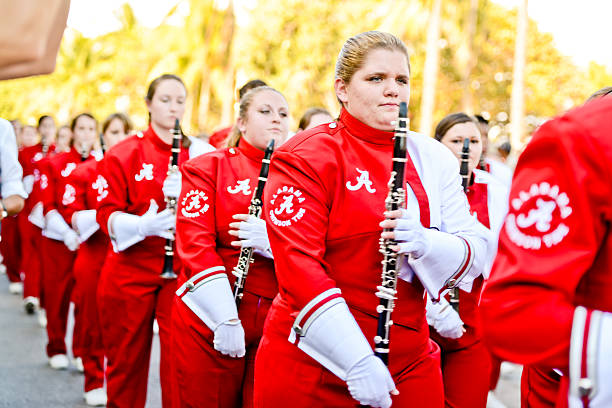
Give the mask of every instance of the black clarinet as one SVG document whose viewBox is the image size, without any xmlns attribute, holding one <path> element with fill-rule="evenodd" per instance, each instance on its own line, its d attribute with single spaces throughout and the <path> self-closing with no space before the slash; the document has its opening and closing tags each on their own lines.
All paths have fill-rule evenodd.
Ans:
<svg viewBox="0 0 612 408">
<path fill-rule="evenodd" d="M 470 138 L 465 138 L 463 144 L 460 163 L 460 173 L 462 181 L 462 186 L 465 192 L 467 192 L 469 185 L 469 164 L 470 142 Z M 449 302 L 453 309 L 459 314 L 459 289 L 456 287 L 450 289 L 449 296 Z"/>
<path fill-rule="evenodd" d="M 100 133 L 99 138 L 100 146 L 103 156 L 106 152 L 107 148 L 104 140 L 103 133 Z"/>
<path fill-rule="evenodd" d="M 168 171 L 168 176 L 179 171 L 178 167 L 179 155 L 181 148 L 182 133 L 178 119 L 176 119 L 174 128 L 171 131 L 173 137 L 172 141 L 171 156 Z M 174 252 L 174 238 L 170 239 L 166 239 L 165 248 L 164 264 L 160 277 L 164 279 L 176 279 L 177 275 L 175 274 L 173 266 Z M 170 209 L 173 213 L 176 211 L 177 197 L 170 197 L 165 197 L 166 209 Z"/>
<path fill-rule="evenodd" d="M 248 214 L 258 218 L 260 217 L 262 210 L 262 196 L 264 187 L 267 180 L 271 156 L 274 150 L 274 140 L 272 138 L 266 148 L 258 180 L 257 186 L 253 194 L 248 210 Z M 244 288 L 250 265 L 253 261 L 253 247 L 242 247 L 240 253 L 237 264 L 231 273 L 237 278 L 234 284 L 234 297 L 237 308 L 239 308 L 243 295 Z"/>
<path fill-rule="evenodd" d="M 382 284 L 377 289 L 376 296 L 381 300 L 376 309 L 378 316 L 377 334 L 374 339 L 375 348 L 374 349 L 375 355 L 388 365 L 390 330 L 392 325 L 391 314 L 394 308 L 394 302 L 396 298 L 398 273 L 398 253 L 392 250 L 391 246 L 398 245 L 394 239 L 380 239 L 380 251 L 383 255 L 382 268 Z M 399 108 L 399 115 L 394 135 L 395 140 L 390 179 L 388 184 L 389 192 L 385 202 L 386 211 L 393 211 L 404 207 L 405 200 L 404 175 L 406 160 L 406 142 L 408 125 L 407 112 L 407 103 L 401 102 Z M 385 229 L 385 233 L 394 229 Z"/>
</svg>

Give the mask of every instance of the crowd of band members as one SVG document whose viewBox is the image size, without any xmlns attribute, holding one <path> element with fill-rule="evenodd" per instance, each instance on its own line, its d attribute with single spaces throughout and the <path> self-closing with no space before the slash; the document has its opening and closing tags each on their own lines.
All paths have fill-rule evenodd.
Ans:
<svg viewBox="0 0 612 408">
<path fill-rule="evenodd" d="M 181 172 L 167 173 L 175 119 L 181 121 L 188 96 L 181 78 L 166 74 L 151 81 L 145 100 L 149 113 L 149 128 L 134 133 L 128 116 L 113 113 L 100 127 L 95 117 L 84 112 L 56 131 L 53 117 L 41 116 L 36 129 L 27 125 L 18 132 L 22 145 L 19 155 L 27 197 L 22 213 L 2 220 L 2 252 L 11 284 L 23 283 L 24 308 L 47 325 L 49 365 L 56 370 L 69 367 L 65 339 L 69 303 L 76 305 L 72 354 L 80 359 L 85 377 L 85 398 L 88 404 L 138 408 L 145 405 L 154 320 L 158 323 L 161 348 L 160 375 L 163 407 L 246 407 L 315 406 L 325 401 L 326 406 L 370 406 L 485 407 L 490 390 L 495 388 L 500 363 L 484 345 L 479 310 L 480 295 L 497 251 L 497 237 L 508 209 L 509 169 L 485 156 L 487 137 L 486 121 L 457 112 L 440 120 L 433 139 L 410 131 L 406 166 L 407 210 L 383 214 L 393 150 L 393 133 L 398 103 L 409 99 L 410 66 L 405 44 L 390 34 L 370 31 L 348 39 L 339 54 L 334 85 L 341 108 L 336 120 L 325 110 L 313 107 L 304 114 L 297 133 L 289 139 L 289 104 L 281 92 L 256 79 L 239 90 L 239 114 L 235 125 L 212 134 L 208 142 L 183 135 L 180 153 Z M 395 239 L 402 260 L 388 368 L 371 351 L 377 323 L 375 288 L 380 284 L 379 240 L 383 227 L 393 230 L 383 237 Z M 273 138 L 276 143 L 261 218 L 247 214 L 267 144 Z M 254 260 L 239 310 L 232 297 L 233 271 L 243 245 L 254 248 Z M 176 235 L 175 280 L 161 277 L 165 240 Z M 458 161 L 465 138 L 470 141 L 468 185 L 462 189 Z M 459 278 L 459 309 L 449 307 L 447 290 L 449 277 Z M 556 388 L 523 378 L 523 393 L 556 393 Z M 165 197 L 177 197 L 177 214 L 166 208 Z"/>
</svg>

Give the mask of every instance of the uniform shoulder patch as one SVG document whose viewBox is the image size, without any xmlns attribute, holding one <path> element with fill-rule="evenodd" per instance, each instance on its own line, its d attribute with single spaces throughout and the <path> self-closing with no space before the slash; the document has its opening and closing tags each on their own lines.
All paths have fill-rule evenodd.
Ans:
<svg viewBox="0 0 612 408">
<path fill-rule="evenodd" d="M 272 208 L 269 212 L 270 219 L 275 225 L 283 227 L 291 226 L 300 220 L 304 215 L 307 210 L 300 205 L 305 201 L 302 193 L 299 189 L 289 186 L 283 186 L 278 189 L 270 201 Z"/>
<path fill-rule="evenodd" d="M 209 209 L 209 205 L 204 202 L 208 200 L 208 198 L 204 192 L 199 190 L 190 190 L 185 196 L 181 202 L 181 214 L 188 218 L 195 218 L 205 213 Z"/>
</svg>

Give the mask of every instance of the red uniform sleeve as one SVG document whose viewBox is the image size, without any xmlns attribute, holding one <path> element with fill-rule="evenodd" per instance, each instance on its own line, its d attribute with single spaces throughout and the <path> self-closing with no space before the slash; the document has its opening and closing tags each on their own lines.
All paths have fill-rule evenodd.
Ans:
<svg viewBox="0 0 612 408">
<path fill-rule="evenodd" d="M 40 171 L 40 179 L 39 183 L 40 191 L 40 200 L 43 206 L 43 214 L 45 215 L 50 211 L 57 208 L 56 198 L 57 194 L 58 174 L 51 161 L 52 160 L 45 160 L 40 163 L 39 169 Z"/>
<path fill-rule="evenodd" d="M 325 157 L 324 163 L 318 163 L 317 158 L 305 157 L 294 151 L 279 150 L 272 157 L 269 176 L 264 193 L 264 210 L 262 216 L 267 221 L 267 229 L 272 250 L 275 256 L 275 267 L 281 295 L 295 310 L 300 310 L 315 297 L 326 290 L 336 287 L 336 282 L 329 277 L 330 265 L 324 260 L 327 230 L 329 221 L 329 191 L 333 191 L 333 187 L 325 186 L 323 180 L 334 185 L 338 172 L 335 165 L 333 149 L 322 148 L 317 153 L 319 162 Z M 306 155 L 315 153 L 312 149 L 307 151 Z"/>
<path fill-rule="evenodd" d="M 105 234 L 109 235 L 108 226 L 108 220 L 111 214 L 117 211 L 127 212 L 128 198 L 128 184 L 125 174 L 127 170 L 122 164 L 117 155 L 112 154 L 112 148 L 107 154 L 104 160 L 98 164 L 99 172 L 107 182 L 107 193 L 98 203 L 96 219 L 101 229 Z"/>
<path fill-rule="evenodd" d="M 88 161 L 78 166 L 68 177 L 66 183 L 66 190 L 72 189 L 73 195 L 70 200 L 66 201 L 65 207 L 62 212 L 62 215 L 67 223 L 72 227 L 72 217 L 75 212 L 81 211 L 87 209 L 86 203 L 87 181 L 88 172 L 86 168 L 91 165 Z"/>
<path fill-rule="evenodd" d="M 217 238 L 215 217 L 216 209 L 216 168 L 214 164 L 218 158 L 205 156 L 186 162 L 182 167 L 182 189 L 177 208 L 176 248 L 182 263 L 187 278 L 212 267 L 224 265 L 223 261 L 216 251 Z"/>
<path fill-rule="evenodd" d="M 568 366 L 570 335 L 575 306 L 574 302 L 577 285 L 594 260 L 605 231 L 603 211 L 610 194 L 609 179 L 602 176 L 609 173 L 597 160 L 598 150 L 594 138 L 588 138 L 579 122 L 561 118 L 547 123 L 540 128 L 519 160 L 511 189 L 509 212 L 501 232 L 498 253 L 491 275 L 482 294 L 481 309 L 485 339 L 495 355 L 505 360 L 566 370 Z"/>
</svg>

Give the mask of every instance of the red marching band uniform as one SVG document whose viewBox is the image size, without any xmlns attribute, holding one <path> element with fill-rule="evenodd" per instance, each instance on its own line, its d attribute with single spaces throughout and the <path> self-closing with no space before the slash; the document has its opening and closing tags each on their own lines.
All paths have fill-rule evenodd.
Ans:
<svg viewBox="0 0 612 408">
<path fill-rule="evenodd" d="M 347 371 L 365 356 L 372 355 L 373 343 L 378 319 L 376 289 L 381 282 L 380 226 L 387 196 L 393 146 L 393 133 L 374 129 L 362 123 L 342 109 L 339 120 L 301 133 L 280 147 L 274 154 L 264 200 L 264 212 L 273 253 L 279 253 L 274 263 L 280 290 L 269 312 L 257 358 L 255 377 L 255 407 L 281 406 L 310 407 L 324 402 L 329 406 L 355 406 L 356 402 L 346 388 Z M 397 286 L 397 298 L 392 320 L 389 370 L 400 394 L 392 397 L 394 405 L 443 407 L 443 392 L 439 364 L 439 349 L 430 339 L 425 314 L 424 286 L 438 297 L 454 278 L 469 287 L 473 277 L 481 274 L 484 263 L 486 240 L 468 211 L 467 201 L 462 192 L 457 161 L 445 147 L 429 138 L 410 132 L 405 177 L 407 189 L 407 213 L 420 214 L 421 223 L 438 244 L 432 245 L 421 258 L 404 262 Z"/>
<path fill-rule="evenodd" d="M 100 272 L 106 258 L 110 242 L 107 236 L 100 230 L 96 220 L 96 211 L 97 203 L 108 193 L 106 180 L 98 172 L 99 161 L 90 159 L 81 164 L 72 172 L 66 185 L 67 208 L 65 212 L 66 219 L 79 235 L 80 244 L 72 270 L 75 283 L 73 291 L 73 300 L 75 304 L 75 329 L 74 336 L 75 342 L 80 348 L 74 353 L 82 358 L 85 378 L 84 392 L 103 387 L 104 383 L 104 354 L 96 298 L 96 294 Z"/>
<path fill-rule="evenodd" d="M 489 280 L 482 294 L 481 308 L 485 338 L 493 352 L 503 359 L 529 365 L 543 371 L 559 369 L 563 374 L 561 391 L 558 396 L 558 406 L 598 408 L 612 406 L 612 295 L 612 242 L 610 231 L 612 216 L 611 196 L 612 126 L 609 119 L 612 113 L 612 98 L 604 97 L 586 104 L 542 125 L 518 161 L 510 195 L 509 213 L 500 236 L 499 251 Z"/>
<path fill-rule="evenodd" d="M 47 353 L 49 357 L 66 353 L 65 337 L 69 307 L 74 280 L 72 274 L 72 268 L 76 253 L 68 248 L 64 242 L 65 235 L 73 232 L 65 218 L 68 203 L 73 198 L 66 194 L 66 184 L 71 173 L 82 160 L 81 155 L 73 146 L 70 151 L 59 154 L 41 163 L 41 174 L 40 185 L 45 226 L 42 241 L 42 258 L 45 262 L 42 277 L 42 283 L 44 290 L 44 305 L 48 318 L 47 331 L 49 341 L 47 347 Z M 79 347 L 78 342 L 73 344 L 73 351 Z"/>
<path fill-rule="evenodd" d="M 238 315 L 245 332 L 246 357 L 236 358 L 223 355 L 213 347 L 213 332 L 216 326 L 224 321 L 214 314 L 227 312 L 223 310 L 191 310 L 189 299 L 190 286 L 201 286 L 204 290 L 194 291 L 195 296 L 206 296 L 207 287 L 206 283 L 215 279 L 219 282 L 224 280 L 230 284 L 214 290 L 226 292 L 236 279 L 231 272 L 237 263 L 241 248 L 229 245 L 235 238 L 228 233 L 230 223 L 234 221 L 233 214 L 246 214 L 256 185 L 264 152 L 252 146 L 243 137 L 237 147 L 224 148 L 189 161 L 182 166 L 183 185 L 177 213 L 177 250 L 181 258 L 182 266 L 173 312 L 173 354 L 175 387 L 173 391 L 175 406 L 227 407 L 252 406 L 253 382 L 255 356 L 262 333 L 265 318 L 277 290 L 273 260 L 255 253 L 250 269 Z M 230 305 L 213 304 L 211 309 L 236 309 L 230 290 Z M 216 297 L 211 292 L 207 296 Z"/>
<path fill-rule="evenodd" d="M 164 279 L 160 277 L 164 258 L 165 239 L 159 236 L 149 236 L 138 227 L 140 219 L 157 213 L 158 208 L 165 208 L 162 184 L 167 176 L 171 145 L 165 144 L 150 126 L 146 131 L 121 141 L 108 151 L 100 166 L 100 173 L 108 183 L 108 192 L 98 203 L 96 219 L 103 232 L 110 236 L 113 250 L 109 252 L 101 272 L 97 293 L 104 347 L 107 360 L 107 391 L 109 407 L 144 407 L 145 403 L 152 336 L 153 317 L 158 320 L 161 348 L 161 364 L 160 371 L 163 406 L 171 406 L 170 357 L 170 329 L 171 307 L 176 285 L 176 279 Z M 179 163 L 188 159 L 188 151 L 183 147 L 180 152 Z M 174 270 L 179 271 L 179 259 L 174 258 Z"/>
</svg>

